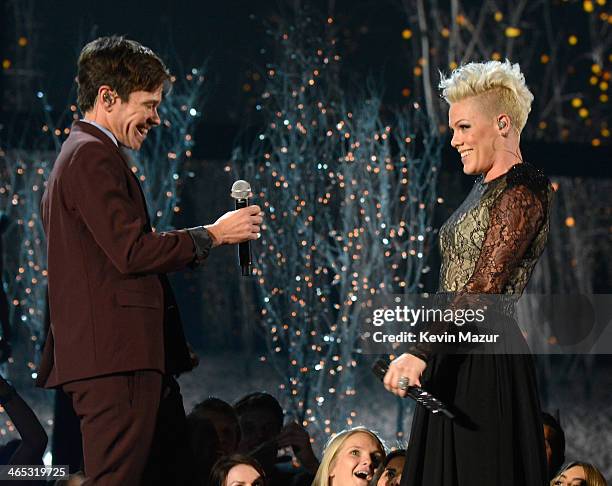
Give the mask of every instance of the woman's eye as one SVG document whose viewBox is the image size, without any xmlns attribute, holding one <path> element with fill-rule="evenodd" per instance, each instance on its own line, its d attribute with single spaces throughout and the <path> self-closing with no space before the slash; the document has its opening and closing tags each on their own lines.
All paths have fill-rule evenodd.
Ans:
<svg viewBox="0 0 612 486">
<path fill-rule="evenodd" d="M 359 455 L 359 451 L 357 450 L 353 450 L 349 452 L 351 453 L 349 454 L 354 455 Z"/>
</svg>

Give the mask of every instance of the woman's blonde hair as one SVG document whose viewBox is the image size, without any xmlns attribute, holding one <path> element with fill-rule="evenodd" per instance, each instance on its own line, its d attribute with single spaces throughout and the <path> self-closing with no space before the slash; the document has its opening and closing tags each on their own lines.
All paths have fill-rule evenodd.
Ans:
<svg viewBox="0 0 612 486">
<path fill-rule="evenodd" d="M 328 486 L 330 473 L 334 466 L 339 451 L 346 441 L 352 436 L 359 433 L 364 433 L 372 437 L 380 447 L 383 454 L 385 453 L 385 448 L 380 438 L 372 431 L 364 427 L 355 427 L 355 428 L 344 430 L 331 437 L 325 447 L 323 457 L 313 482 L 311 486 Z"/>
<path fill-rule="evenodd" d="M 586 481 L 585 486 L 607 486 L 607 483 L 604 477 L 596 467 L 589 463 L 576 461 L 569 464 L 560 471 L 557 475 L 550 483 L 551 486 L 553 486 L 561 474 L 569 469 L 573 467 L 578 466 L 582 467 L 584 471 Z"/>
<path fill-rule="evenodd" d="M 471 63 L 461 66 L 453 71 L 449 77 L 445 77 L 442 73 L 439 87 L 442 91 L 443 98 L 450 104 L 471 97 L 477 96 L 481 97 L 488 111 L 499 113 L 505 113 L 509 116 L 514 127 L 520 134 L 526 123 L 534 97 L 525 84 L 525 78 L 518 63 L 513 64 L 508 60 L 503 62 L 497 61 L 490 61 L 482 63 Z"/>
</svg>

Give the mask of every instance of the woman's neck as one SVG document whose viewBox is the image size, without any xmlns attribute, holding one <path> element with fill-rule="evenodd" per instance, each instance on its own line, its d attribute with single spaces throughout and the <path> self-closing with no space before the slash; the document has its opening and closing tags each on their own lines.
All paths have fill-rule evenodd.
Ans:
<svg viewBox="0 0 612 486">
<path fill-rule="evenodd" d="M 505 147 L 497 150 L 495 154 L 496 156 L 491 167 L 484 175 L 484 182 L 488 182 L 496 178 L 501 176 L 510 170 L 510 168 L 519 163 L 523 163 L 522 155 L 520 149 L 517 144 L 517 147 L 515 151 Z"/>
</svg>

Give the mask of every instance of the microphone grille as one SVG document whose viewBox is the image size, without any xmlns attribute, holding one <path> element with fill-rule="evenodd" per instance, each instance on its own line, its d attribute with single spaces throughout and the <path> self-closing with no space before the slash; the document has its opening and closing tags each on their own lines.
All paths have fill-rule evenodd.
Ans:
<svg viewBox="0 0 612 486">
<path fill-rule="evenodd" d="M 246 181 L 242 180 L 236 180 L 232 186 L 231 191 L 231 197 L 237 199 L 244 199 L 249 197 L 251 190 L 250 184 Z"/>
</svg>

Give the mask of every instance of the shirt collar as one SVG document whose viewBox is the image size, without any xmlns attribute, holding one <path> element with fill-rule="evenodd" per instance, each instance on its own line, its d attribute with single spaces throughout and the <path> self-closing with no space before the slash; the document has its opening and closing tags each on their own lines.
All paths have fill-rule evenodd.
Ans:
<svg viewBox="0 0 612 486">
<path fill-rule="evenodd" d="M 93 121 L 85 119 L 81 119 L 80 121 L 88 123 L 98 128 L 99 129 L 109 137 L 118 148 L 119 144 L 117 139 L 111 131 L 99 124 Z"/>
</svg>

